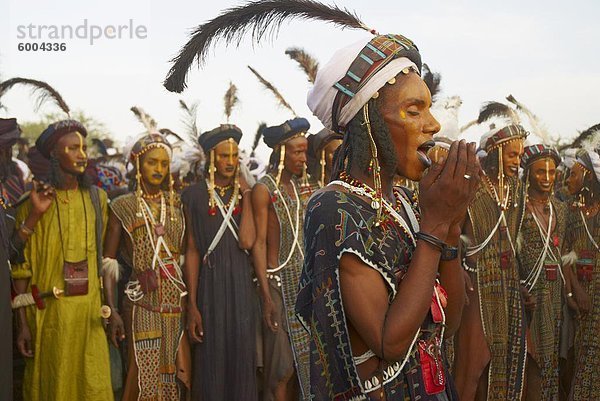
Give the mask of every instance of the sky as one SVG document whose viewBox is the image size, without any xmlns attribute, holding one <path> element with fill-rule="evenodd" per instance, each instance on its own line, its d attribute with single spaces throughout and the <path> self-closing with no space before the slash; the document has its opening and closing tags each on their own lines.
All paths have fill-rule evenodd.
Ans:
<svg viewBox="0 0 600 401">
<path fill-rule="evenodd" d="M 223 0 L 207 1 L 154 1 L 0 0 L 0 81 L 17 76 L 47 81 L 58 90 L 72 109 L 79 109 L 105 124 L 110 135 L 121 143 L 144 130 L 129 109 L 133 106 L 140 106 L 164 128 L 184 133 L 183 114 L 179 106 L 180 98 L 189 104 L 199 102 L 198 125 L 204 132 L 226 122 L 222 98 L 231 80 L 238 88 L 239 103 L 230 120 L 245 132 L 241 145 L 249 148 L 259 122 L 277 125 L 292 117 L 291 113 L 279 107 L 271 95 L 264 90 L 247 68 L 250 64 L 281 91 L 298 115 L 308 118 L 312 125 L 311 132 L 320 131 L 321 125 L 306 106 L 306 94 L 310 87 L 305 75 L 284 53 L 288 47 L 302 47 L 324 65 L 336 50 L 368 35 L 365 31 L 342 30 L 326 23 L 294 20 L 283 24 L 278 36 L 254 45 L 249 37 L 236 47 L 219 42 L 202 67 L 194 66 L 188 77 L 188 89 L 181 94 L 170 93 L 161 85 L 170 67 L 170 60 L 186 42 L 192 29 L 242 1 Z M 600 122 L 600 28 L 596 20 L 600 12 L 600 1 L 594 0 L 554 1 L 422 0 L 417 2 L 384 0 L 375 1 L 339 0 L 335 4 L 354 10 L 367 25 L 382 33 L 401 33 L 418 44 L 423 59 L 433 70 L 442 74 L 442 96 L 459 95 L 463 102 L 458 121 L 463 124 L 475 118 L 483 102 L 492 100 L 503 101 L 509 93 L 528 106 L 541 120 L 553 136 L 570 139 L 580 131 Z M 1 101 L 7 108 L 0 111 L 0 117 L 15 117 L 22 122 L 35 120 L 45 113 L 58 111 L 49 104 L 36 112 L 28 90 L 15 87 Z M 87 20 L 87 38 L 39 39 L 28 36 L 27 26 L 67 25 L 75 29 Z M 91 25 L 102 27 L 128 25 L 120 38 L 100 38 L 90 44 Z M 66 43 L 66 51 L 18 51 L 19 43 L 48 42 Z M 481 126 L 468 130 L 468 139 L 475 139 L 487 129 Z M 258 154 L 267 156 L 268 149 L 261 143 Z M 130 37 L 130 25 L 141 35 Z M 25 38 L 18 37 L 25 30 Z"/>
</svg>

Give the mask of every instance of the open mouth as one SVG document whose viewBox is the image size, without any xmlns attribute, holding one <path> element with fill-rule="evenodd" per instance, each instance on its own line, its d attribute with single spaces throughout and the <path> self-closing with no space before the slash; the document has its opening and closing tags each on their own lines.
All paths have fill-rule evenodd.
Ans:
<svg viewBox="0 0 600 401">
<path fill-rule="evenodd" d="M 155 174 L 151 176 L 153 177 L 153 178 L 158 180 L 163 178 L 163 176 L 158 174 Z"/>
<path fill-rule="evenodd" d="M 435 142 L 433 141 L 426 141 L 417 148 L 417 154 L 419 158 L 420 161 L 424 164 L 427 169 L 431 166 L 432 162 L 428 155 L 429 150 L 435 146 Z"/>
</svg>

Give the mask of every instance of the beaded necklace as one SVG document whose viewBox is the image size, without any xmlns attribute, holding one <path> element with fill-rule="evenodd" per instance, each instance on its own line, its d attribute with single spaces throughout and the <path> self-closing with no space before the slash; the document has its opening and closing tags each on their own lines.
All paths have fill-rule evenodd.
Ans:
<svg viewBox="0 0 600 401">
<path fill-rule="evenodd" d="M 380 204 L 375 190 L 369 186 L 353 178 L 342 172 L 340 175 L 340 180 L 334 180 L 327 185 L 338 185 L 360 196 L 365 196 L 371 200 L 371 207 L 375 210 L 380 209 L 382 202 L 384 215 L 381 220 L 375 223 L 376 227 L 381 226 L 384 230 L 388 229 L 389 225 L 395 222 L 409 239 L 415 247 L 416 245 L 416 240 L 413 233 L 419 231 L 419 219 L 413 211 L 410 205 L 403 195 L 400 189 L 394 187 L 393 191 L 395 200 L 394 205 L 382 198 Z M 403 210 L 408 215 L 412 229 L 401 214 Z"/>
</svg>

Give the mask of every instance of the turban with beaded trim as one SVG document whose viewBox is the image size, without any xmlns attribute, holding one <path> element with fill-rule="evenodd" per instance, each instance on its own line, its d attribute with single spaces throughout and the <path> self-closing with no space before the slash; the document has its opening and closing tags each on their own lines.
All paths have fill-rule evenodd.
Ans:
<svg viewBox="0 0 600 401">
<path fill-rule="evenodd" d="M 207 153 L 211 150 L 215 148 L 218 144 L 228 139 L 232 139 L 239 144 L 242 136 L 242 131 L 237 126 L 230 124 L 223 124 L 218 127 L 210 131 L 205 132 L 198 137 L 198 141 L 204 152 Z"/>
<path fill-rule="evenodd" d="M 310 127 L 310 123 L 304 118 L 298 117 L 287 121 L 281 125 L 268 127 L 263 130 L 263 140 L 268 147 L 273 148 L 291 139 L 307 132 Z"/>
</svg>

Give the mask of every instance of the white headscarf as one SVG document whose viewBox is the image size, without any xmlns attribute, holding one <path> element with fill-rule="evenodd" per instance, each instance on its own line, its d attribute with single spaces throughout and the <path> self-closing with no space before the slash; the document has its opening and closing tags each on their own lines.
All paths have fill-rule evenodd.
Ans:
<svg viewBox="0 0 600 401">
<path fill-rule="evenodd" d="M 345 76 L 352 63 L 367 44 L 372 40 L 371 36 L 337 51 L 326 65 L 319 69 L 313 88 L 309 92 L 307 98 L 307 104 L 310 109 L 326 128 L 332 129 L 332 114 L 333 102 L 339 90 L 333 86 Z M 417 66 L 407 58 L 402 57 L 393 60 L 374 75 L 354 96 L 341 110 L 338 120 L 338 125 L 345 126 L 359 111 L 379 89 L 383 88 L 384 84 L 406 68 L 412 68 L 418 72 Z"/>
</svg>

